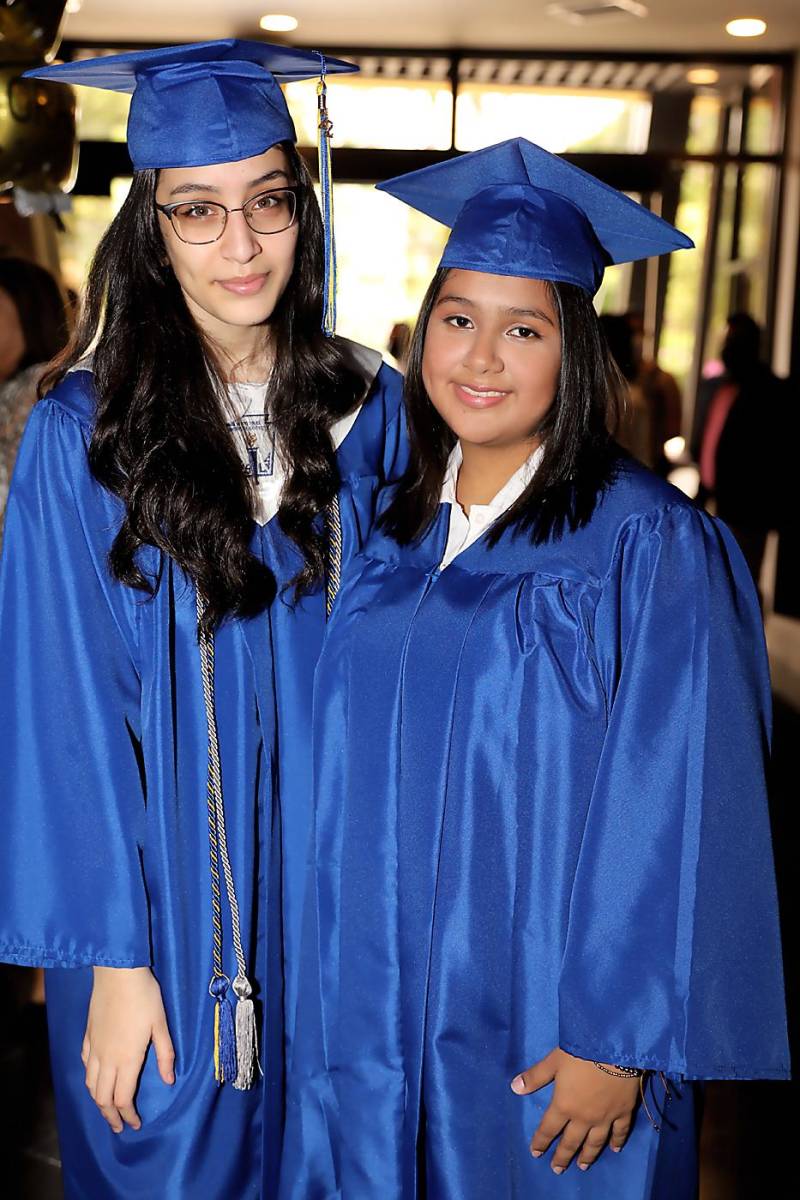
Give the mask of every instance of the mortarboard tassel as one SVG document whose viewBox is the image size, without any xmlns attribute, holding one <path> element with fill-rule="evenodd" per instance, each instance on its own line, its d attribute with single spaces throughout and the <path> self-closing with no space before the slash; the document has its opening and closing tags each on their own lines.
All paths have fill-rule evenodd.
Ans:
<svg viewBox="0 0 800 1200">
<path fill-rule="evenodd" d="M 318 156 L 324 241 L 325 276 L 324 285 L 323 328 L 326 337 L 334 337 L 336 324 L 336 293 L 337 275 L 336 252 L 333 222 L 333 202 L 331 160 L 331 148 L 332 126 L 327 107 L 326 64 L 325 56 L 320 53 L 320 78 L 317 85 L 318 115 Z"/>
</svg>

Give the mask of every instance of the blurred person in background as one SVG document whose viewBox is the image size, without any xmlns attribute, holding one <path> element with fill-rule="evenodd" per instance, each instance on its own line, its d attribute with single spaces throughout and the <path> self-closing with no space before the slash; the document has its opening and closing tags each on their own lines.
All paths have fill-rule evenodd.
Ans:
<svg viewBox="0 0 800 1200">
<path fill-rule="evenodd" d="M 643 328 L 640 314 L 632 312 L 624 314 L 602 314 L 599 320 L 613 357 L 628 386 L 625 405 L 616 434 L 617 441 L 635 457 L 660 475 L 666 476 L 672 467 L 664 453 L 664 443 L 681 432 L 681 401 L 679 388 L 674 378 L 652 361 L 643 359 Z"/>
<path fill-rule="evenodd" d="M 632 355 L 636 370 L 635 381 L 644 396 L 650 416 L 652 467 L 659 475 L 666 476 L 673 467 L 664 454 L 664 446 L 667 441 L 681 434 L 682 402 L 680 388 L 675 378 L 655 361 L 644 357 L 644 321 L 641 312 L 632 309 L 625 316 L 630 328 L 632 337 Z"/>
<path fill-rule="evenodd" d="M 412 331 L 411 325 L 407 322 L 396 322 L 392 327 L 387 344 L 387 352 L 392 365 L 405 374 L 406 365 L 411 341 Z"/>
<path fill-rule="evenodd" d="M 69 321 L 63 297 L 56 280 L 41 266 L 19 258 L 0 258 L 0 544 L 2 540 L 2 526 L 8 487 L 19 442 L 26 422 L 37 397 L 37 386 L 46 366 L 64 347 L 69 337 Z"/>
<path fill-rule="evenodd" d="M 642 390 L 636 383 L 637 365 L 635 361 L 632 330 L 625 315 L 604 313 L 599 316 L 599 324 L 611 354 L 627 386 L 615 436 L 618 443 L 640 462 L 652 468 L 654 464 L 653 425 L 651 413 Z"/>
<path fill-rule="evenodd" d="M 728 524 L 740 546 L 755 581 L 758 586 L 768 531 L 779 526 L 789 507 L 790 469 L 787 441 L 789 399 L 787 382 L 776 376 L 761 356 L 761 328 L 749 313 L 739 312 L 729 315 L 721 352 L 723 373 L 701 381 L 694 414 L 691 453 L 699 465 L 701 485 L 698 502 L 709 507 Z"/>
</svg>

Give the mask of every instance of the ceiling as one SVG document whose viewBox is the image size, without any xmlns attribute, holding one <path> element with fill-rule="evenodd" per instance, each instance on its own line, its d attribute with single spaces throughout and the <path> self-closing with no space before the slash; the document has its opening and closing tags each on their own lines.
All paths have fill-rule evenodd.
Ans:
<svg viewBox="0 0 800 1200">
<path fill-rule="evenodd" d="M 202 40 L 230 36 L 270 38 L 258 30 L 258 17 L 269 12 L 289 13 L 299 19 L 299 28 L 287 39 L 299 45 L 327 47 L 422 47 L 574 51 L 698 51 L 698 57 L 716 52 L 768 52 L 800 51 L 800 0 L 644 0 L 649 14 L 643 18 L 617 13 L 599 14 L 583 25 L 570 24 L 546 12 L 552 0 L 168 0 L 83 0 L 80 12 L 67 16 L 63 36 L 72 41 L 104 42 L 110 45 Z M 726 21 L 739 16 L 760 16 L 769 24 L 766 35 L 753 39 L 730 38 L 723 29 Z M 562 0 L 571 8 L 600 7 L 604 0 Z"/>
</svg>

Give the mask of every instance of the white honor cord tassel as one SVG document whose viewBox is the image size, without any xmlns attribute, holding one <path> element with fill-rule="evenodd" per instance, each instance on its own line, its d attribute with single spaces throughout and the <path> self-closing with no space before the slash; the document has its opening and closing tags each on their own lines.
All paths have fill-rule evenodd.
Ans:
<svg viewBox="0 0 800 1200">
<path fill-rule="evenodd" d="M 235 1029 L 238 1071 L 233 1085 L 237 1090 L 247 1090 L 252 1086 L 255 1078 L 254 1066 L 261 1075 L 261 1066 L 258 1058 L 257 1031 L 254 1006 L 251 996 L 251 987 L 245 976 L 237 975 L 233 981 L 232 987 L 237 999 L 235 1014 Z"/>
</svg>

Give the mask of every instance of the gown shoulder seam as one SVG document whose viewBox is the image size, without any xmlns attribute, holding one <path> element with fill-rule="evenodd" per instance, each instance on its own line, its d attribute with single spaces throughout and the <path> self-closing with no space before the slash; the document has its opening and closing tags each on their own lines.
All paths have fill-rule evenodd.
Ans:
<svg viewBox="0 0 800 1200">
<path fill-rule="evenodd" d="M 73 373 L 45 395 L 37 403 L 35 408 L 43 412 L 47 409 L 57 409 L 59 413 L 71 419 L 82 429 L 90 433 L 92 429 L 92 418 L 90 414 L 79 412 L 76 407 L 66 402 L 59 392 L 65 385 L 71 391 L 79 391 L 85 395 L 84 389 L 76 380 L 75 375 L 90 373 L 81 371 Z"/>
<path fill-rule="evenodd" d="M 601 587 L 605 587 L 615 570 L 623 545 L 626 533 L 634 527 L 640 526 L 642 535 L 648 537 L 653 533 L 657 520 L 675 511 L 688 514 L 690 520 L 694 517 L 700 518 L 704 517 L 708 518 L 709 514 L 704 513 L 688 502 L 673 500 L 627 514 L 623 521 L 619 525 L 607 571 L 600 581 Z"/>
</svg>

